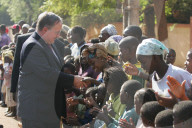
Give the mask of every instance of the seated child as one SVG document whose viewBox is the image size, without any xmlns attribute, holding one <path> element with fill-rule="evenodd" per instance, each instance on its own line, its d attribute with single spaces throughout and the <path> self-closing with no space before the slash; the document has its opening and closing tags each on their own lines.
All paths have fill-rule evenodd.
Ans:
<svg viewBox="0 0 192 128">
<path fill-rule="evenodd" d="M 98 115 L 98 117 L 99 119 L 104 121 L 107 126 L 107 127 L 111 128 L 120 127 L 119 125 L 119 121 L 122 120 L 127 120 L 129 123 L 129 119 L 132 118 L 133 121 L 136 126 L 137 121 L 139 116 L 138 115 L 135 111 L 134 104 L 134 96 L 137 90 L 141 89 L 142 87 L 142 86 L 138 81 L 134 80 L 129 80 L 125 82 L 122 86 L 120 92 L 120 98 L 121 104 L 125 104 L 126 106 L 126 107 L 123 114 L 122 113 L 122 117 L 121 115 L 118 120 L 116 120 L 112 118 L 108 115 L 107 111 L 104 110 L 104 107 L 102 112 L 100 111 Z"/>
<path fill-rule="evenodd" d="M 176 128 L 191 128 L 192 124 L 192 101 L 183 101 L 179 102 L 174 106 L 173 111 L 173 119 L 174 119 L 173 123 L 173 127 Z"/>
<path fill-rule="evenodd" d="M 158 128 L 173 128 L 173 111 L 170 109 L 169 109 L 159 112 L 155 118 L 155 127 Z"/>
<path fill-rule="evenodd" d="M 155 94 L 153 90 L 148 88 L 143 88 L 139 90 L 135 93 L 134 98 L 134 100 L 135 110 L 138 115 L 140 115 L 140 110 L 143 104 L 147 102 L 153 101 L 157 101 L 156 100 Z M 142 119 L 141 121 L 141 117 L 139 117 L 136 127 L 131 121 L 130 119 L 130 123 L 126 121 L 120 121 L 120 123 L 119 123 L 121 127 L 126 128 L 146 128 L 143 124 Z"/>
<path fill-rule="evenodd" d="M 164 107 L 160 105 L 159 104 L 157 101 L 152 101 L 150 102 L 145 103 L 141 108 L 140 113 L 140 114 L 142 121 L 145 127 L 152 126 L 150 127 L 155 127 L 155 118 L 158 113 L 166 109 L 164 108 L 166 107 Z"/>
</svg>

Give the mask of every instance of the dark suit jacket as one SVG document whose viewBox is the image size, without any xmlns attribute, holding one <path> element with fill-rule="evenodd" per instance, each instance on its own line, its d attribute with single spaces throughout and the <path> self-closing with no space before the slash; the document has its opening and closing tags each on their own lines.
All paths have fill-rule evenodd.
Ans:
<svg viewBox="0 0 192 128">
<path fill-rule="evenodd" d="M 19 35 L 17 38 L 17 40 L 15 53 L 13 67 L 11 79 L 11 92 L 14 93 L 16 92 L 17 88 L 18 81 L 19 75 L 20 59 L 20 54 L 23 43 L 33 34 L 31 33 L 27 33 L 29 34 Z"/>
<path fill-rule="evenodd" d="M 65 44 L 61 41 L 57 39 L 56 39 L 53 45 L 55 45 L 62 59 L 64 58 L 64 50 Z"/>
<path fill-rule="evenodd" d="M 26 33 L 28 34 L 20 35 L 18 36 L 16 45 L 16 49 L 14 59 L 12 74 L 11 83 L 11 92 L 14 93 L 16 92 L 17 88 L 19 75 L 20 59 L 20 55 L 21 49 L 23 45 L 23 43 L 33 34 L 31 33 Z M 52 45 L 55 45 L 62 59 L 64 58 L 64 45 L 65 47 L 64 43 L 57 39 L 56 39 L 54 44 Z"/>
<path fill-rule="evenodd" d="M 62 67 L 63 61 L 60 56 L 55 46 L 52 44 L 53 49 L 60 60 L 56 58 L 51 50 L 41 37 L 35 32 L 34 34 L 27 39 L 23 45 L 21 52 L 21 55 L 20 66 L 21 64 L 18 85 L 18 114 L 22 119 L 31 120 L 36 120 L 45 122 L 50 123 L 59 123 L 59 117 L 62 115 L 66 116 L 65 107 L 66 103 L 64 98 L 64 89 L 71 89 L 73 84 L 74 76 L 70 75 L 60 72 Z"/>
</svg>

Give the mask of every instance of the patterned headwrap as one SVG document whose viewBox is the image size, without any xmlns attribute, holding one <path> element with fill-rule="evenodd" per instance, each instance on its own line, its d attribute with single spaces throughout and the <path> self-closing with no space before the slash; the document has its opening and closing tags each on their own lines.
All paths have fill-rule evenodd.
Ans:
<svg viewBox="0 0 192 128">
<path fill-rule="evenodd" d="M 115 35 L 117 35 L 116 27 L 114 25 L 110 24 L 108 24 L 108 25 L 101 29 L 100 33 L 103 33 L 101 32 L 106 31 L 110 36 Z"/>
<path fill-rule="evenodd" d="M 107 58 L 108 56 L 108 54 L 106 48 L 101 44 L 94 44 L 90 46 L 82 51 L 82 55 L 85 56 L 89 56 L 89 58 L 100 57 L 102 57 Z"/>
<path fill-rule="evenodd" d="M 14 60 L 13 52 L 11 50 L 8 49 L 4 50 L 2 52 L 2 61 L 4 65 L 4 58 L 7 57 L 8 57 L 12 60 Z"/>
<path fill-rule="evenodd" d="M 118 44 L 121 40 L 122 38 L 123 40 L 123 36 L 118 35 L 114 35 L 112 36 L 111 36 L 107 39 L 112 39 L 116 41 Z"/>
<path fill-rule="evenodd" d="M 168 48 L 164 45 L 164 44 L 157 40 L 153 38 L 151 38 L 143 40 L 141 44 L 138 45 L 136 52 L 136 54 L 141 55 L 164 55 L 165 50 L 168 54 L 169 52 Z"/>
<path fill-rule="evenodd" d="M 103 43 L 108 53 L 114 56 L 120 55 L 119 54 L 119 46 L 117 42 L 113 39 L 111 38 L 109 38 Z"/>
</svg>

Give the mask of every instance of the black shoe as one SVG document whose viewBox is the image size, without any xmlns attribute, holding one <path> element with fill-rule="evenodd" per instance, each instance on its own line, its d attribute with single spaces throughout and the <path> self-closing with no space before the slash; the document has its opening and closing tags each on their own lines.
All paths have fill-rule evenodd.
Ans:
<svg viewBox="0 0 192 128">
<path fill-rule="evenodd" d="M 13 112 L 10 113 L 4 116 L 9 117 L 15 117 L 17 115 Z"/>
<path fill-rule="evenodd" d="M 7 106 L 4 102 L 3 104 L 2 102 L 1 107 L 7 107 Z"/>
</svg>

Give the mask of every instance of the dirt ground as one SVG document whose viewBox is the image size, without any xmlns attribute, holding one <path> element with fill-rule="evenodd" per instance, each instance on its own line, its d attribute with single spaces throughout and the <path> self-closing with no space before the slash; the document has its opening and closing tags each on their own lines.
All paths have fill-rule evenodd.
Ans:
<svg viewBox="0 0 192 128">
<path fill-rule="evenodd" d="M 3 128 L 19 128 L 18 125 L 18 121 L 12 117 L 8 117 L 4 116 L 5 114 L 5 110 L 6 112 L 7 108 L 4 108 L 0 107 L 0 124 L 3 125 Z"/>
</svg>

